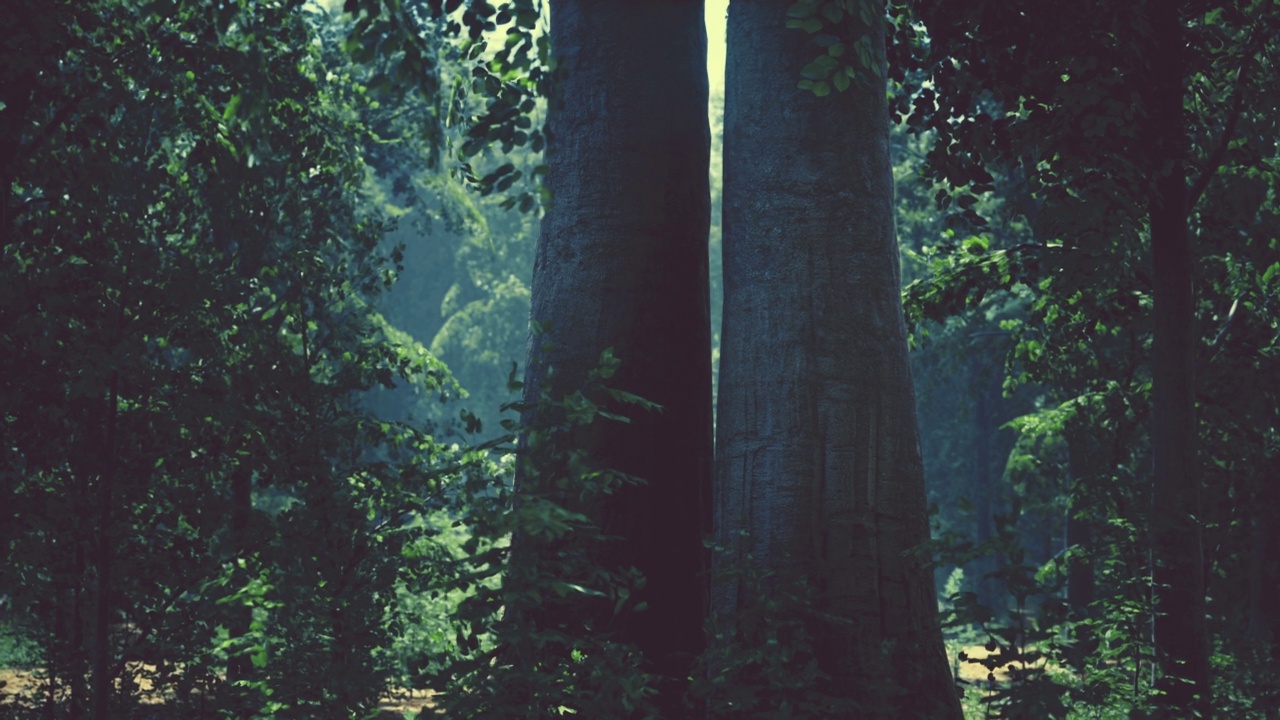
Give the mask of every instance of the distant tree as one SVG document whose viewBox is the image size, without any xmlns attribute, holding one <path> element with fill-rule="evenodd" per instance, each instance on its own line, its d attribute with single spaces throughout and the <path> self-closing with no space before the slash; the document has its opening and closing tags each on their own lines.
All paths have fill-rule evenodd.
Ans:
<svg viewBox="0 0 1280 720">
<path fill-rule="evenodd" d="M 400 380 L 436 392 L 446 384 L 444 367 L 369 311 L 373 300 L 395 275 L 376 246 L 386 218 L 368 204 L 360 115 L 373 102 L 351 76 L 326 17 L 293 1 L 143 4 L 104 0 L 94 2 L 16 5 L 16 30 L 1 37 L 4 140 L 5 235 L 0 254 L 0 436 L 0 481 L 6 501 L 0 521 L 0 590 L 11 625 L 39 644 L 46 716 L 111 718 L 133 716 L 143 678 L 169 697 L 164 711 L 192 718 L 209 711 L 233 716 L 336 717 L 367 711 L 385 691 L 395 667 L 378 649 L 399 630 L 385 621 L 396 586 L 421 587 L 431 529 L 420 516 L 446 502 L 441 493 L 423 493 L 427 481 L 455 473 L 459 456 L 417 428 L 370 415 L 358 400 L 364 391 Z"/>
<path fill-rule="evenodd" d="M 1151 521 L 1154 585 L 1156 598 L 1155 645 L 1162 674 L 1158 703 L 1165 718 L 1176 718 L 1191 710 L 1200 718 L 1212 718 L 1212 686 L 1206 614 L 1204 549 L 1201 522 L 1201 475 L 1198 462 L 1195 405 L 1196 328 L 1195 323 L 1194 261 L 1190 243 L 1188 169 L 1190 148 L 1184 115 L 1189 56 L 1183 26 L 1184 4 L 1173 2 L 1149 2 L 1145 19 L 1151 26 L 1151 37 L 1144 44 L 1150 69 L 1141 98 L 1149 135 L 1144 165 L 1156 178 L 1147 205 L 1151 249 L 1153 288 L 1152 409 L 1153 501 Z"/>
<path fill-rule="evenodd" d="M 1099 470 L 1079 473 L 1076 487 L 1143 532 L 1152 562 L 1155 654 L 1161 669 L 1152 699 L 1166 718 L 1214 710 L 1209 633 L 1215 614 L 1204 590 L 1226 580 L 1214 577 L 1214 564 L 1244 562 L 1245 552 L 1227 549 L 1228 527 L 1242 527 L 1230 493 L 1250 493 L 1232 481 L 1206 482 L 1243 452 L 1268 457 L 1271 431 L 1255 432 L 1260 419 L 1242 424 L 1221 409 L 1237 380 L 1225 381 L 1221 342 L 1232 319 L 1224 308 L 1275 302 L 1266 277 L 1276 277 L 1274 258 L 1258 254 L 1274 235 L 1275 215 L 1260 199 L 1275 185 L 1274 47 L 1279 16 L 1267 2 L 1090 2 L 1022 7 L 924 0 L 905 4 L 917 13 L 897 23 L 900 67 L 924 67 L 927 83 L 898 75 L 903 88 L 896 107 L 909 126 L 935 133 L 926 173 L 949 187 L 938 198 L 963 223 L 982 232 L 986 225 L 974 208 L 977 196 L 993 190 L 986 163 L 1026 177 L 1028 202 L 1017 210 L 1034 229 L 1035 242 L 960 264 L 983 271 L 950 286 L 969 297 L 1020 283 L 1035 293 L 1031 324 L 1020 329 L 1012 357 L 1023 371 L 1014 377 L 1044 382 L 1058 402 L 1088 407 L 1099 426 L 1083 438 L 1072 422 L 1062 424 L 1073 454 L 1090 446 L 1107 447 Z M 1258 372 L 1262 344 L 1251 337 L 1248 351 L 1231 362 L 1261 393 L 1273 398 L 1275 384 Z M 1202 538 L 1211 532 L 1223 541 L 1207 556 Z M 1197 404 L 1214 412 L 1211 424 L 1197 418 Z M 1220 608 L 1237 602 L 1211 591 Z M 912 47 L 922 52 L 923 66 L 908 58 Z M 1253 415 L 1252 403 L 1235 401 L 1236 407 Z M 930 42 L 911 42 L 925 28 Z M 1196 377 L 1206 370 L 1214 388 Z M 1227 637 L 1240 631 L 1226 622 Z M 1087 588 L 1077 573 L 1074 588 Z M 1098 483 L 1105 476 L 1126 482 Z"/>
<path fill-rule="evenodd" d="M 874 3 L 830 3 L 820 16 L 817 2 L 789 5 L 769 0 L 735 0 L 729 8 L 725 111 L 723 242 L 725 291 L 717 429 L 717 538 L 730 549 L 728 564 L 753 560 L 775 574 L 777 586 L 805 580 L 817 591 L 818 612 L 807 621 L 825 693 L 852 702 L 857 717 L 960 718 L 960 707 L 943 651 L 932 575 L 917 550 L 929 537 L 915 406 L 901 303 L 885 91 L 882 7 Z M 715 592 L 716 610 L 729 615 L 756 600 L 732 582 Z M 809 64 L 817 50 L 806 33 L 787 28 L 790 24 L 822 31 L 828 60 Z M 843 52 L 862 59 L 848 75 L 834 59 Z"/>
</svg>

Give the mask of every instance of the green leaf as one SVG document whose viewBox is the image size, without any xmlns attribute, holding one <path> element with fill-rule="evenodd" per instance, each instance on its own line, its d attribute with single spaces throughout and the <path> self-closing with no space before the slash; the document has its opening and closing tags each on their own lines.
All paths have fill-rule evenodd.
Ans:
<svg viewBox="0 0 1280 720">
<path fill-rule="evenodd" d="M 230 98 L 226 106 L 222 115 L 222 120 L 226 122 L 234 118 L 241 103 L 242 99 L 242 95 L 238 93 Z"/>
<path fill-rule="evenodd" d="M 792 18 L 787 20 L 786 25 L 787 29 L 801 29 L 811 34 L 817 32 L 822 29 L 823 25 L 822 21 L 816 17 L 810 17 L 805 19 L 800 19 Z"/>
<path fill-rule="evenodd" d="M 985 238 L 976 236 L 965 239 L 962 246 L 965 252 L 974 255 L 980 255 L 986 252 L 989 246 L 989 241 Z"/>
<path fill-rule="evenodd" d="M 826 19 L 832 23 L 838 23 L 843 19 L 844 13 L 837 3 L 833 2 L 829 2 L 822 7 L 822 14 Z"/>
<path fill-rule="evenodd" d="M 817 0 L 802 0 L 795 3 L 789 7 L 787 15 L 791 18 L 800 18 L 800 19 L 812 17 L 817 11 Z"/>
<path fill-rule="evenodd" d="M 1280 275 L 1280 262 L 1271 264 L 1263 273 L 1261 279 L 1263 285 L 1269 284 L 1277 275 Z"/>
<path fill-rule="evenodd" d="M 838 63 L 833 58 L 828 55 L 822 55 L 811 62 L 802 69 L 801 74 L 804 78 L 815 81 L 824 79 L 837 67 Z"/>
</svg>

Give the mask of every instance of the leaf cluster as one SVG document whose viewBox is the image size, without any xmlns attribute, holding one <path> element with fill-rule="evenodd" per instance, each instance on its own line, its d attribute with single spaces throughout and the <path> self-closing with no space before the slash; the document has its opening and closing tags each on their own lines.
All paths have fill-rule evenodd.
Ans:
<svg viewBox="0 0 1280 720">
<path fill-rule="evenodd" d="M 83 709 L 91 696 L 90 657 L 104 657 L 95 685 L 105 688 L 112 716 L 130 717 L 148 680 L 170 711 L 190 718 L 223 711 L 242 717 L 361 717 L 404 670 L 405 657 L 384 652 L 402 627 L 386 620 L 402 594 L 418 592 L 443 563 L 431 542 L 451 484 L 465 472 L 491 471 L 482 452 L 443 445 L 419 426 L 376 417 L 361 401 L 368 389 L 404 383 L 438 395 L 452 388 L 446 367 L 370 309 L 377 296 L 395 280 L 395 260 L 376 251 L 388 219 L 367 202 L 369 169 L 357 139 L 370 137 L 359 120 L 372 104 L 326 47 L 327 18 L 295 3 L 106 2 L 58 4 L 48 24 L 31 2 L 17 8 L 22 30 L 6 37 L 6 57 L 39 48 L 4 76 L 5 118 L 21 119 L 6 141 L 0 331 L 6 349 L 0 394 L 4 398 L 0 583 L 15 630 L 38 645 L 42 697 Z"/>
<path fill-rule="evenodd" d="M 533 399 L 509 405 L 537 423 L 529 426 L 508 418 L 503 428 L 521 438 L 515 486 L 494 484 L 484 475 L 471 475 L 456 508 L 459 524 L 468 527 L 472 536 L 447 587 L 473 593 L 460 604 L 457 615 L 460 658 L 439 677 L 446 690 L 445 712 L 473 717 L 534 718 L 571 714 L 605 718 L 655 718 L 653 680 L 642 668 L 639 650 L 614 638 L 628 615 L 646 610 L 634 596 L 645 580 L 634 568 L 615 568 L 607 561 L 614 538 L 604 535 L 590 519 L 592 509 L 605 498 L 641 480 L 598 465 L 582 448 L 581 438 L 600 423 L 629 422 L 626 416 L 606 408 L 606 402 L 651 409 L 652 404 L 609 385 L 619 363 L 607 349 L 581 389 L 555 398 L 548 380 Z M 520 390 L 513 366 L 509 386 Z"/>
</svg>

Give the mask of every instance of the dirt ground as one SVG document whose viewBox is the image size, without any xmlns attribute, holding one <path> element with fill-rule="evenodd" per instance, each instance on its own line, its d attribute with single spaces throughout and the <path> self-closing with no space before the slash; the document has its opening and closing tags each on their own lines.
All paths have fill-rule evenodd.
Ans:
<svg viewBox="0 0 1280 720">
<path fill-rule="evenodd" d="M 378 707 L 387 718 L 403 717 L 409 713 L 422 713 L 428 711 L 424 717 L 431 717 L 431 710 L 434 706 L 429 691 L 413 691 L 398 689 L 388 693 L 389 697 L 382 700 Z M 35 691 L 39 686 L 39 680 L 35 673 L 29 671 L 7 668 L 0 668 L 0 708 L 12 702 L 14 696 Z M 164 702 L 163 696 L 152 689 L 150 681 L 143 677 L 144 673 L 138 673 L 137 679 L 142 695 L 142 702 L 148 704 L 160 704 Z M 140 666 L 135 672 L 146 669 Z"/>
<path fill-rule="evenodd" d="M 388 719 L 428 711 L 427 718 L 434 705 L 429 691 L 394 690 L 378 706 Z M 38 680 L 34 673 L 28 671 L 0 668 L 0 707 L 12 701 L 14 695 L 30 692 L 38 687 Z M 988 679 L 988 671 L 980 664 L 962 661 L 957 664 L 960 679 L 973 683 L 985 683 Z M 164 703 L 164 697 L 154 691 L 144 672 L 139 672 L 138 682 L 142 691 L 144 703 Z M 990 654 L 982 645 L 961 648 L 972 659 L 983 658 Z M 1008 680 L 1007 672 L 996 672 L 996 682 L 1004 682 Z M 146 669 L 139 666 L 138 671 Z"/>
<path fill-rule="evenodd" d="M 958 675 L 960 679 L 970 683 L 986 683 L 988 679 L 988 669 L 977 662 L 958 661 L 952 656 L 953 669 L 958 666 Z M 995 654 L 989 651 L 982 645 L 972 645 L 959 648 L 971 660 L 979 660 Z M 1007 668 L 1002 668 L 995 672 L 995 679 L 997 683 L 1006 683 L 1010 679 Z"/>
</svg>

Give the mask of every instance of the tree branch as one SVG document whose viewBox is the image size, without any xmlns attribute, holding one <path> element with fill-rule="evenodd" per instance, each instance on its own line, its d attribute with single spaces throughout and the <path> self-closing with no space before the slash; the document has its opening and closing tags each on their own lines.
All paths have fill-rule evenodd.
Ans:
<svg viewBox="0 0 1280 720">
<path fill-rule="evenodd" d="M 23 160 L 30 155 L 56 130 L 63 125 L 85 96 L 81 94 L 71 98 L 40 131 L 32 140 L 24 145 L 19 145 L 11 161 L 15 167 Z"/>
<path fill-rule="evenodd" d="M 1244 85 L 1241 77 L 1242 73 L 1237 74 L 1237 84 L 1230 114 L 1224 127 L 1218 145 L 1209 156 L 1198 177 L 1189 189 L 1187 209 L 1194 208 L 1221 164 L 1242 112 L 1244 103 Z"/>
<path fill-rule="evenodd" d="M 1243 110 L 1245 85 L 1244 78 L 1246 64 L 1250 56 L 1259 51 L 1264 35 L 1261 25 L 1256 25 L 1248 42 L 1236 74 L 1236 85 L 1230 113 L 1217 146 L 1207 159 L 1198 178 L 1189 188 L 1186 208 L 1188 212 L 1195 207 L 1203 193 L 1221 165 Z"/>
</svg>

